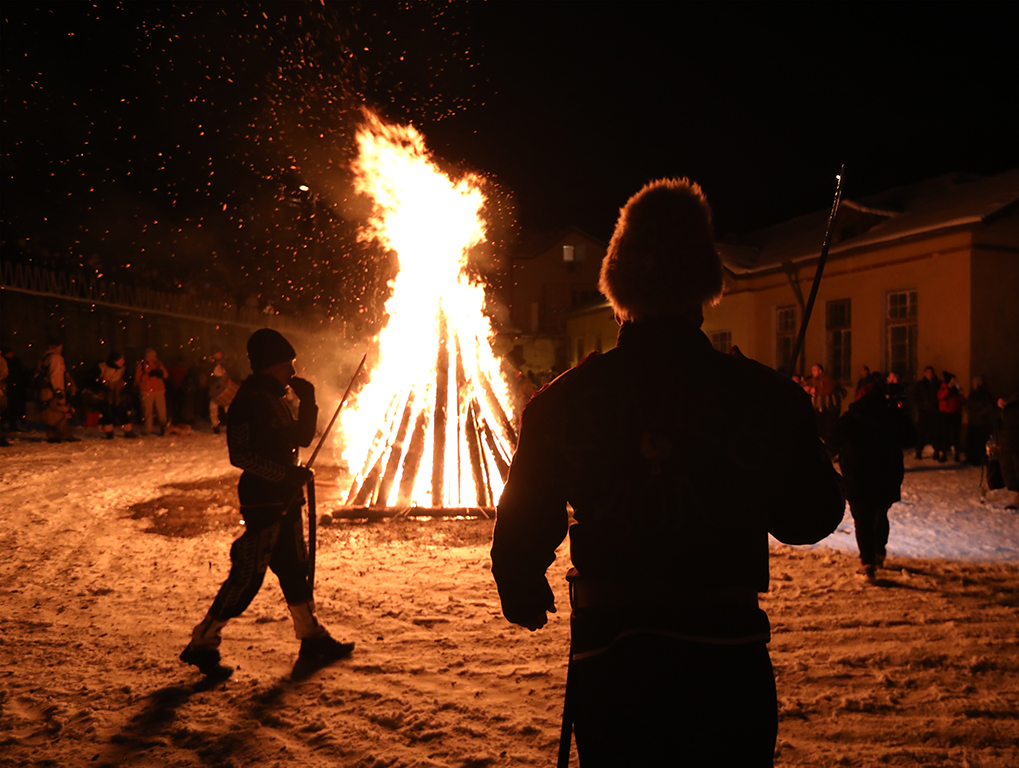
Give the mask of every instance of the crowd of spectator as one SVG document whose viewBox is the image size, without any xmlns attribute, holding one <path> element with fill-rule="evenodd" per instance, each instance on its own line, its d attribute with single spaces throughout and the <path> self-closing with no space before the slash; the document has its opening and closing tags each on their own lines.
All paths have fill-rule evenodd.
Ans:
<svg viewBox="0 0 1019 768">
<path fill-rule="evenodd" d="M 211 429 L 219 435 L 225 415 L 240 380 L 240 372 L 218 347 L 213 347 L 208 355 L 175 356 L 167 367 L 155 348 L 149 348 L 133 366 L 128 364 L 124 354 L 114 350 L 102 361 L 69 367 L 65 360 L 63 343 L 53 338 L 34 366 L 25 365 L 10 347 L 3 346 L 0 365 L 0 445 L 9 446 L 11 435 L 43 430 L 49 443 L 75 442 L 80 439 L 75 433 L 81 427 L 99 427 L 104 438 L 112 440 L 118 434 L 133 440 L 139 433 L 165 435 L 169 431 L 190 430 L 191 426 L 208 420 Z"/>
<path fill-rule="evenodd" d="M 939 376 L 933 366 L 926 366 L 922 377 L 907 389 L 893 371 L 883 376 L 862 365 L 852 401 L 857 402 L 877 389 L 888 402 L 908 415 L 914 433 L 905 447 L 912 449 L 917 460 L 929 458 L 944 464 L 949 458 L 975 466 L 986 466 L 984 488 L 1007 487 L 1013 494 L 1006 508 L 1015 509 L 1019 499 L 1019 399 L 1016 395 L 1000 398 L 994 397 L 982 376 L 973 376 L 968 397 L 955 373 L 945 371 Z M 793 377 L 811 397 L 819 433 L 824 441 L 837 452 L 836 429 L 843 411 L 843 400 L 848 394 L 846 389 L 825 372 L 822 365 L 815 363 L 809 377 Z M 966 427 L 963 431 L 963 415 L 966 414 Z M 930 454 L 925 453 L 927 446 L 933 447 Z"/>
</svg>

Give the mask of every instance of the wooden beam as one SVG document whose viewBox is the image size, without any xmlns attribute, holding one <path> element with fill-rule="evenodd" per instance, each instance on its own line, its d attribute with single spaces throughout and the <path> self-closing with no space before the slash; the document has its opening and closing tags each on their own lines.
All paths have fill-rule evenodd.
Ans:
<svg viewBox="0 0 1019 768">
<path fill-rule="evenodd" d="M 505 412 L 495 393 L 491 383 L 487 376 L 484 372 L 479 371 L 482 386 L 489 404 L 493 411 L 500 420 L 502 426 L 510 440 L 513 447 L 515 447 L 518 439 L 517 431 L 515 426 Z"/>
<path fill-rule="evenodd" d="M 389 458 L 374 506 L 385 506 L 391 488 L 400 465 L 400 461 L 404 451 L 404 443 L 408 429 L 411 416 L 413 397 L 413 393 L 408 393 L 408 395 L 396 439 L 392 444 Z"/>
<path fill-rule="evenodd" d="M 432 495 L 432 504 L 440 508 L 444 502 L 444 490 L 445 458 L 449 372 L 448 323 L 445 313 L 440 309 L 439 326 L 439 341 L 436 368 L 436 388 L 433 436 Z"/>
<path fill-rule="evenodd" d="M 427 422 L 427 414 L 423 409 L 418 415 L 408 448 L 405 455 L 396 505 L 401 506 L 410 504 L 415 482 L 417 478 L 424 449 L 424 444 Z"/>
<path fill-rule="evenodd" d="M 481 448 L 474 411 L 475 405 L 473 400 L 468 403 L 465 422 L 471 467 L 477 493 L 477 501 L 480 506 L 487 506 L 489 495 L 486 481 L 481 462 Z"/>
<path fill-rule="evenodd" d="M 509 465 L 499 450 L 497 442 L 489 425 L 485 421 L 484 426 L 484 436 L 498 468 L 500 475 L 504 483 L 508 478 Z"/>
<path fill-rule="evenodd" d="M 385 452 L 380 452 L 373 467 L 359 488 L 356 482 L 351 488 L 347 503 L 359 506 L 370 502 L 378 483 L 381 472 L 382 459 Z"/>
</svg>

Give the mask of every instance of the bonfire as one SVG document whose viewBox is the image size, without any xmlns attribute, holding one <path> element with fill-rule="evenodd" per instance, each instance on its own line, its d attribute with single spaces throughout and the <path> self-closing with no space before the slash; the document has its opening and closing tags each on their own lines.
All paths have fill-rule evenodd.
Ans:
<svg viewBox="0 0 1019 768">
<path fill-rule="evenodd" d="M 373 211 L 360 235 L 397 254 L 399 267 L 385 310 L 388 322 L 376 338 L 368 382 L 342 415 L 343 459 L 355 474 L 346 499 L 347 506 L 372 508 L 378 514 L 437 514 L 470 510 L 488 515 L 502 494 L 516 438 L 508 387 L 492 347 L 493 330 L 485 311 L 485 287 L 468 277 L 467 261 L 470 250 L 486 239 L 481 211 L 485 201 L 477 178 L 469 175 L 455 182 L 438 168 L 427 151 L 422 135 L 413 126 L 394 126 L 369 113 L 357 136 L 359 154 L 354 164 L 356 191 L 371 197 Z"/>
</svg>

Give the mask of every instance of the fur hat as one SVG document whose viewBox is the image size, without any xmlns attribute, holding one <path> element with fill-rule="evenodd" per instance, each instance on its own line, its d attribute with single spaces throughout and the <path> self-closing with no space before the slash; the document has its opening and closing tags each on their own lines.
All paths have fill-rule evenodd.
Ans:
<svg viewBox="0 0 1019 768">
<path fill-rule="evenodd" d="M 711 210 L 699 186 L 684 178 L 658 180 L 648 184 L 630 199 L 622 209 L 601 268 L 599 288 L 606 295 L 620 319 L 631 320 L 637 317 L 672 314 L 697 309 L 705 302 L 720 297 L 723 285 L 721 261 L 715 248 L 711 230 Z"/>
<path fill-rule="evenodd" d="M 278 363 L 292 361 L 296 356 L 296 351 L 283 335 L 273 329 L 263 328 L 254 332 L 247 342 L 247 351 L 253 372 L 258 373 Z"/>
</svg>

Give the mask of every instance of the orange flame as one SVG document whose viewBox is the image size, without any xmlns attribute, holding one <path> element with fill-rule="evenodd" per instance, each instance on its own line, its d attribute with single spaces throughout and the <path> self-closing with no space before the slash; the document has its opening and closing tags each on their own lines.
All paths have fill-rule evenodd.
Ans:
<svg viewBox="0 0 1019 768">
<path fill-rule="evenodd" d="M 507 386 L 491 347 L 493 332 L 484 311 L 484 286 L 471 281 L 464 271 L 469 250 L 485 240 L 485 224 L 479 213 L 485 201 L 474 176 L 455 183 L 431 161 L 421 134 L 411 126 L 388 125 L 369 112 L 356 137 L 360 153 L 354 164 L 356 191 L 372 198 L 374 208 L 362 235 L 397 253 L 400 268 L 385 308 L 389 321 L 377 337 L 378 357 L 368 383 L 340 420 L 345 438 L 344 459 L 356 474 L 348 502 L 376 507 L 446 507 L 494 505 L 501 494 L 515 438 Z"/>
</svg>

